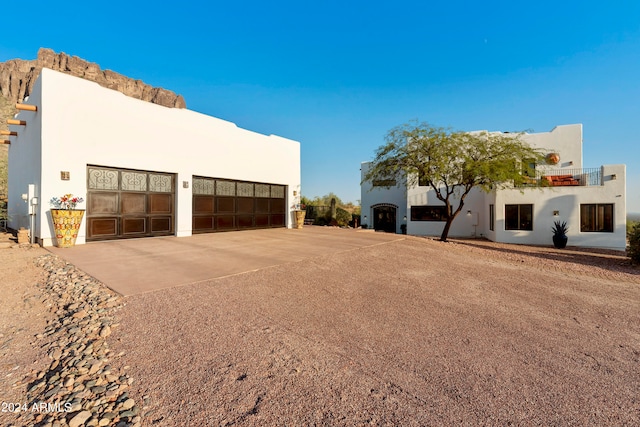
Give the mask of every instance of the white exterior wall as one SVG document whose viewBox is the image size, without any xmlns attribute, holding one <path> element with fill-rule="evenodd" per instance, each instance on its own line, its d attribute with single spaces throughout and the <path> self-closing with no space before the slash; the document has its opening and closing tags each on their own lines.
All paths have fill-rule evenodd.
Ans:
<svg viewBox="0 0 640 427">
<path fill-rule="evenodd" d="M 482 237 L 487 234 L 483 225 L 483 218 L 486 214 L 482 208 L 485 202 L 486 193 L 478 189 L 472 189 L 465 199 L 463 209 L 453 222 L 449 231 L 449 237 Z M 437 198 L 435 192 L 428 187 L 422 186 L 416 186 L 408 190 L 407 195 L 407 210 L 409 213 L 408 234 L 435 236 L 440 236 L 446 223 L 442 221 L 411 221 L 410 211 L 412 206 L 420 206 L 425 205 L 442 206 L 445 204 Z M 457 209 L 459 204 L 459 197 L 452 197 L 450 200 L 453 212 Z"/>
<path fill-rule="evenodd" d="M 233 123 L 185 109 L 168 108 L 129 97 L 91 82 L 44 68 L 39 78 L 38 95 L 28 101 L 39 106 L 37 115 L 42 124 L 41 141 L 41 171 L 39 227 L 36 232 L 46 247 L 53 244 L 48 199 L 68 193 L 87 198 L 87 165 L 94 165 L 172 173 L 176 174 L 176 195 L 175 228 L 177 236 L 190 236 L 192 228 L 192 175 L 288 185 L 286 226 L 290 228 L 294 220 L 291 206 L 294 202 L 293 191 L 300 192 L 300 146 L 298 142 L 273 135 L 267 136 L 239 128 Z M 14 145 L 39 145 L 38 136 L 26 132 L 20 134 Z M 76 244 L 85 243 L 86 232 L 83 224 Z M 60 179 L 60 171 L 70 171 L 71 180 L 65 182 Z M 34 120 L 27 120 L 29 129 L 33 127 Z M 183 188 L 183 182 L 189 183 L 188 188 Z"/>
<path fill-rule="evenodd" d="M 11 143 L 8 154 L 8 227 L 18 230 L 22 227 L 30 229 L 30 210 L 31 200 L 23 200 L 22 195 L 27 194 L 29 184 L 35 184 L 35 195 L 39 196 L 41 176 L 40 166 L 42 162 L 41 146 L 39 142 L 42 129 L 41 112 L 22 111 L 18 116 L 19 120 L 27 121 L 27 126 L 10 125 L 10 130 L 18 132 L 18 137 L 11 137 Z M 41 106 L 41 81 L 37 79 L 27 103 Z M 46 202 L 39 198 L 38 202 L 40 207 Z"/>
<path fill-rule="evenodd" d="M 391 204 L 397 206 L 396 215 L 396 233 L 401 233 L 401 225 L 405 223 L 404 218 L 407 214 L 407 205 L 406 198 L 407 190 L 405 181 L 401 180 L 396 186 L 388 188 L 380 187 L 373 187 L 371 182 L 363 180 L 369 168 L 370 162 L 361 162 L 361 223 L 368 226 L 369 228 L 373 228 L 373 210 L 376 205 L 384 203 Z"/>
<path fill-rule="evenodd" d="M 560 157 L 559 163 L 554 166 L 548 166 L 551 168 L 565 168 L 574 169 L 583 168 L 582 145 L 583 141 L 581 124 L 573 124 L 569 125 L 563 125 L 557 126 L 549 132 L 544 132 L 528 134 L 524 134 L 522 139 L 533 147 L 542 149 L 546 152 L 552 152 L 559 153 Z M 544 165 L 539 165 L 544 168 Z"/>
<path fill-rule="evenodd" d="M 544 245 L 552 245 L 552 227 L 555 220 L 566 221 L 569 227 L 569 246 L 597 247 L 624 250 L 626 245 L 626 169 L 624 165 L 607 165 L 601 167 L 603 185 L 549 187 L 543 188 L 503 189 L 488 194 L 474 188 L 466 198 L 463 209 L 453 222 L 449 233 L 449 237 L 485 237 L 496 242 Z M 558 126 L 549 132 L 522 135 L 523 139 L 533 147 L 542 149 L 546 153 L 558 153 L 561 159 L 557 165 L 535 165 L 538 172 L 550 171 L 554 174 L 573 173 L 583 168 L 582 143 L 582 124 Z M 444 206 L 429 187 L 410 186 L 404 195 L 408 220 L 407 227 L 408 234 L 438 236 L 442 233 L 445 223 L 438 221 L 411 221 L 411 207 L 423 205 Z M 614 232 L 581 232 L 580 227 L 580 204 L 614 204 Z M 505 204 L 533 204 L 533 231 L 505 230 Z M 401 189 L 392 189 L 392 192 L 378 194 L 375 202 L 384 202 L 385 195 L 395 203 L 399 203 Z M 495 211 L 494 231 L 490 229 L 490 207 L 493 203 Z M 363 214 L 365 210 L 365 187 L 370 188 L 370 183 L 363 183 Z M 452 196 L 451 203 L 454 210 L 458 207 L 459 198 Z M 558 211 L 559 215 L 554 217 L 554 211 Z"/>
<path fill-rule="evenodd" d="M 553 187 L 541 189 L 525 189 L 522 193 L 517 189 L 497 191 L 496 196 L 496 213 L 495 236 L 492 240 L 508 243 L 521 243 L 541 245 L 552 245 L 552 228 L 554 221 L 566 221 L 568 226 L 568 245 L 606 248 L 624 250 L 626 246 L 626 202 L 625 165 L 607 165 L 602 167 L 603 185 L 584 186 Z M 614 232 L 581 232 L 580 227 L 580 204 L 614 204 Z M 505 204 L 533 204 L 533 230 L 505 230 L 504 224 Z M 616 180 L 611 179 L 612 174 L 616 174 Z M 554 216 L 554 211 L 558 211 L 558 216 Z"/>
</svg>

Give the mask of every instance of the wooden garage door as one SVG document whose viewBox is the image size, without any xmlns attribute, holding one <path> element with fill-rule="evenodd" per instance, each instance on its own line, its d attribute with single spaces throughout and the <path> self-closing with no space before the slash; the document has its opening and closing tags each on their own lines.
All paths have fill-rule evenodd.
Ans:
<svg viewBox="0 0 640 427">
<path fill-rule="evenodd" d="M 88 166 L 87 219 L 87 241 L 170 235 L 174 235 L 174 215 L 175 175 L 171 174 L 156 172 Z"/>
<path fill-rule="evenodd" d="M 262 228 L 286 227 L 285 219 L 286 211 L 285 186 L 280 185 L 193 176 L 193 233 L 200 233 Z"/>
</svg>

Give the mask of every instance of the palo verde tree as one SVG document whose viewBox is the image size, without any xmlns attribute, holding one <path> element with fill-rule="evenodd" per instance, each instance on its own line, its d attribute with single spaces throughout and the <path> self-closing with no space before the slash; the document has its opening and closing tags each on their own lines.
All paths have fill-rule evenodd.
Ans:
<svg viewBox="0 0 640 427">
<path fill-rule="evenodd" d="M 412 122 L 391 129 L 386 136 L 386 144 L 379 147 L 364 180 L 388 182 L 406 177 L 408 186 L 420 185 L 429 187 L 446 207 L 445 212 L 446 223 L 439 240 L 446 241 L 453 221 L 463 209 L 465 198 L 474 187 L 487 192 L 506 186 L 522 184 L 527 178 L 526 170 L 530 164 L 542 162 L 544 158 L 542 152 L 531 147 L 522 140 L 522 134 L 516 133 L 463 132 L 432 126 L 426 123 Z M 458 200 L 457 208 L 451 205 Z"/>
</svg>

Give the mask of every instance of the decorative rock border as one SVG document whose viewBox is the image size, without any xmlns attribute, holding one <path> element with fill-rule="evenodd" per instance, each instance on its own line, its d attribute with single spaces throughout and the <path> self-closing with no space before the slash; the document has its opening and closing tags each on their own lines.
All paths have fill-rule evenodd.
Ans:
<svg viewBox="0 0 640 427">
<path fill-rule="evenodd" d="M 19 415 L 19 421 L 27 425 L 46 427 L 115 426 L 139 426 L 141 422 L 140 408 L 128 395 L 128 390 L 133 381 L 125 372 L 119 372 L 110 365 L 110 359 L 121 357 L 122 354 L 112 355 L 106 341 L 115 325 L 113 316 L 117 310 L 124 306 L 122 298 L 111 291 L 98 281 L 52 254 L 47 254 L 38 258 L 36 263 L 48 273 L 45 283 L 40 285 L 44 304 L 58 317 L 51 321 L 42 333 L 37 335 L 35 345 L 45 348 L 51 361 L 50 365 L 42 371 L 33 371 L 21 382 L 26 386 L 28 405 Z"/>
</svg>

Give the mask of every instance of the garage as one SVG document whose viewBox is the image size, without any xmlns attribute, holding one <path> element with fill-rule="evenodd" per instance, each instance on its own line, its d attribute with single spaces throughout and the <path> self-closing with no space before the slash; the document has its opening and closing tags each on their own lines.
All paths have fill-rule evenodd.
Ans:
<svg viewBox="0 0 640 427">
<path fill-rule="evenodd" d="M 193 205 L 192 210 L 193 218 L 192 233 L 203 233 L 264 228 L 286 227 L 286 186 L 273 184 L 194 176 L 193 181 Z"/>
<path fill-rule="evenodd" d="M 175 174 L 95 166 L 87 166 L 87 209 L 86 213 L 87 241 L 174 235 Z"/>
</svg>

